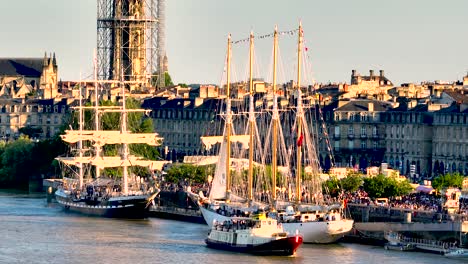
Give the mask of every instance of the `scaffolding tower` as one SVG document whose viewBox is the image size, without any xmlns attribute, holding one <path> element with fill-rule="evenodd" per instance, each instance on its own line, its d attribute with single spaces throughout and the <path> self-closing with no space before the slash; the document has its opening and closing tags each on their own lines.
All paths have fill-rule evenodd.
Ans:
<svg viewBox="0 0 468 264">
<path fill-rule="evenodd" d="M 129 90 L 140 90 L 156 85 L 157 80 L 158 62 L 157 39 L 158 25 L 157 20 L 158 8 L 157 4 L 158 0 L 97 0 L 97 76 L 99 80 L 108 80 L 123 81 L 128 84 Z"/>
</svg>

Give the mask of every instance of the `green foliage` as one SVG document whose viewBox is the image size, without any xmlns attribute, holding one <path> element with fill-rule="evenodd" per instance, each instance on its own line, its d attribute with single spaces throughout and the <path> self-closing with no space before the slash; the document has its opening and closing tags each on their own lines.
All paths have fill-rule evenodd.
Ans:
<svg viewBox="0 0 468 264">
<path fill-rule="evenodd" d="M 179 83 L 178 86 L 180 86 L 182 88 L 188 88 L 188 85 L 184 83 Z"/>
<path fill-rule="evenodd" d="M 463 182 L 464 176 L 458 173 L 447 173 L 449 174 L 440 175 L 435 178 L 432 182 L 432 187 L 439 193 L 442 189 L 450 187 L 454 187 L 461 188 Z"/>
<path fill-rule="evenodd" d="M 186 179 L 193 183 L 205 183 L 207 180 L 207 176 L 209 171 L 213 171 L 213 168 L 210 166 L 196 166 L 188 164 L 182 164 L 173 166 L 167 171 L 167 175 L 165 177 L 168 182 L 178 183 L 178 182 Z"/>
<path fill-rule="evenodd" d="M 165 86 L 168 87 L 166 86 L 170 86 L 174 85 L 172 81 L 171 77 L 167 71 L 165 74 Z"/>
<path fill-rule="evenodd" d="M 322 188 L 324 192 L 329 194 L 330 196 L 335 197 L 340 193 L 341 188 L 340 179 L 339 181 L 336 177 L 332 177 L 326 181 L 322 183 Z"/>
<path fill-rule="evenodd" d="M 362 176 L 358 174 L 351 174 L 346 177 L 340 180 L 341 184 L 342 187 L 345 192 L 353 192 L 357 191 L 360 186 L 362 186 L 363 182 Z"/>
<path fill-rule="evenodd" d="M 408 194 L 413 189 L 407 180 L 402 181 L 398 181 L 393 177 L 387 177 L 381 174 L 377 176 L 369 178 L 365 178 L 363 186 L 365 191 L 368 193 L 371 198 L 376 198 L 391 197 L 400 196 Z"/>
<path fill-rule="evenodd" d="M 165 83 L 165 87 L 171 86 L 175 85 L 174 84 L 171 77 L 168 72 L 165 72 L 164 78 Z M 159 85 L 158 81 L 159 73 L 155 72 L 154 71 L 153 77 L 151 79 L 151 85 L 155 87 Z"/>
<path fill-rule="evenodd" d="M 24 135 L 28 136 L 30 138 L 37 138 L 43 133 L 42 128 L 38 128 L 30 126 L 26 126 L 26 127 L 19 128 L 19 132 Z"/>
<path fill-rule="evenodd" d="M 32 177 L 40 178 L 40 174 L 46 176 L 54 173 L 58 165 L 54 161 L 55 157 L 56 157 L 65 151 L 65 146 L 57 135 L 55 138 L 37 142 L 32 142 L 28 137 L 20 137 L 18 140 L 7 143 L 2 142 L 0 145 L 0 185 L 4 187 L 13 188 L 27 189 L 29 179 Z"/>
<path fill-rule="evenodd" d="M 324 192 L 334 197 L 338 196 L 338 195 L 341 191 L 348 192 L 353 192 L 357 191 L 359 187 L 363 185 L 362 175 L 358 174 L 351 174 L 346 177 L 339 180 L 335 177 L 332 177 L 326 181 L 322 183 L 322 188 Z"/>
<path fill-rule="evenodd" d="M 25 138 L 21 138 L 11 143 L 8 143 L 4 148 L 1 156 L 0 157 L 0 181 L 2 185 L 9 186 L 24 186 L 28 181 L 29 177 L 31 173 L 31 164 L 33 158 L 31 154 L 33 147 L 33 143 L 29 139 Z"/>
</svg>

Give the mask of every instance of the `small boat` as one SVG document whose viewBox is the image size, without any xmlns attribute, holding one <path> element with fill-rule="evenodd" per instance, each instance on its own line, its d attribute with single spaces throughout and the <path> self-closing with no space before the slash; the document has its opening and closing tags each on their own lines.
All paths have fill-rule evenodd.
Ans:
<svg viewBox="0 0 468 264">
<path fill-rule="evenodd" d="M 384 245 L 385 250 L 389 250 L 406 251 L 411 251 L 415 250 L 415 246 L 413 244 L 407 243 L 391 243 L 389 242 Z"/>
<path fill-rule="evenodd" d="M 452 258 L 468 258 L 468 249 L 456 248 L 452 248 L 454 249 L 451 249 L 447 252 L 444 255 L 444 256 Z"/>
<path fill-rule="evenodd" d="M 294 255 L 299 246 L 303 243 L 303 238 L 299 234 L 291 235 L 284 231 L 281 224 L 278 224 L 276 220 L 272 218 L 263 217 L 250 218 L 246 217 L 233 217 L 228 220 L 220 222 L 214 222 L 209 234 L 205 241 L 208 247 L 223 250 L 260 255 L 268 255 L 287 256 Z"/>
</svg>

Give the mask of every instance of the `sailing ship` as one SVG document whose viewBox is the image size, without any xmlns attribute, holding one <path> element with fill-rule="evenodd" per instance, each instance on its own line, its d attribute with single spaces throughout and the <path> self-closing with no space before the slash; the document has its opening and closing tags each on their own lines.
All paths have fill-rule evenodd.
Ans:
<svg viewBox="0 0 468 264">
<path fill-rule="evenodd" d="M 291 235 L 285 232 L 275 219 L 265 217 L 263 214 L 256 217 L 235 217 L 228 220 L 214 223 L 205 241 L 208 247 L 223 250 L 260 255 L 272 255 L 287 256 L 294 255 L 296 251 L 303 241 L 301 236 L 297 234 Z"/>
<path fill-rule="evenodd" d="M 129 175 L 129 168 L 137 166 L 150 168 L 151 171 L 162 168 L 164 161 L 154 161 L 130 154 L 129 144 L 146 144 L 150 146 L 159 146 L 163 139 L 156 133 L 132 133 L 127 129 L 128 113 L 143 113 L 147 111 L 142 109 L 126 109 L 125 87 L 122 84 L 122 97 L 121 106 L 100 106 L 98 101 L 97 84 L 95 90 L 95 106 L 83 106 L 80 86 L 80 105 L 74 108 L 79 111 L 79 130 L 66 130 L 64 135 L 61 135 L 62 140 L 75 147 L 75 155 L 67 157 L 59 157 L 55 158 L 63 165 L 63 171 L 71 171 L 72 175 L 64 175 L 63 184 L 55 193 L 57 202 L 68 211 L 97 216 L 121 218 L 146 218 L 153 200 L 160 190 L 143 175 Z M 109 113 L 118 113 L 120 117 L 120 130 L 99 130 L 99 117 Z M 94 111 L 95 124 L 93 129 L 84 130 L 84 114 L 85 110 Z M 106 156 L 103 150 L 109 144 L 120 146 L 120 156 Z M 105 168 L 115 168 L 117 172 L 123 175 L 120 177 L 105 177 L 100 175 Z M 85 167 L 94 173 L 95 178 L 84 178 Z M 85 150 L 85 145 L 90 147 Z"/>
<path fill-rule="evenodd" d="M 316 143 L 312 138 L 304 115 L 300 85 L 300 72 L 302 41 L 302 26 L 300 25 L 298 31 L 299 36 L 298 45 L 298 79 L 296 89 L 297 100 L 296 115 L 296 128 L 298 137 L 296 151 L 296 181 L 289 184 L 295 187 L 295 202 L 278 201 L 276 192 L 277 188 L 276 177 L 271 177 L 270 204 L 268 208 L 259 206 L 252 207 L 254 203 L 252 191 L 253 179 L 253 154 L 255 123 L 253 115 L 252 54 L 253 34 L 250 38 L 250 86 L 251 90 L 249 112 L 249 152 L 248 193 L 247 198 L 239 205 L 233 206 L 230 200 L 230 188 L 231 183 L 230 176 L 230 169 L 231 163 L 229 159 L 231 154 L 230 147 L 230 124 L 227 124 L 221 147 L 219 161 L 226 173 L 216 173 L 213 182 L 210 192 L 210 198 L 201 203 L 200 208 L 206 222 L 211 226 L 216 221 L 227 221 L 233 216 L 241 214 L 248 214 L 260 209 L 266 209 L 281 222 L 285 231 L 291 233 L 298 231 L 303 237 L 305 243 L 333 243 L 350 231 L 353 225 L 353 220 L 344 218 L 342 205 L 328 205 L 321 203 L 307 204 L 302 204 L 301 196 L 303 181 L 307 180 L 308 191 L 320 198 L 322 190 L 319 178 L 319 165 L 317 156 Z M 274 39 L 273 88 L 272 135 L 271 148 L 266 149 L 266 153 L 271 154 L 271 175 L 277 175 L 279 168 L 277 161 L 278 138 L 279 120 L 276 85 L 276 68 L 278 33 L 275 27 Z M 228 79 L 227 86 L 229 90 L 230 53 L 230 41 L 228 41 L 227 71 Z M 214 200 L 211 193 L 216 193 L 217 197 L 225 197 L 225 200 Z M 302 158 L 302 148 L 305 148 L 306 157 Z M 311 162 L 302 168 L 304 160 Z M 229 95 L 226 102 L 229 108 Z M 307 177 L 302 176 L 303 170 Z M 285 157 L 288 153 L 282 153 Z"/>
<path fill-rule="evenodd" d="M 296 152 L 295 185 L 295 199 L 294 203 L 287 205 L 281 214 L 277 214 L 283 225 L 284 229 L 289 232 L 297 230 L 303 235 L 305 243 L 314 243 L 325 244 L 335 242 L 351 230 L 353 225 L 354 221 L 346 218 L 342 204 L 329 204 L 323 200 L 321 180 L 320 179 L 320 163 L 318 157 L 318 140 L 314 137 L 312 132 L 309 128 L 305 115 L 302 102 L 301 79 L 301 54 L 303 47 L 303 31 L 301 23 L 298 32 L 298 49 L 297 74 L 296 97 L 297 101 L 296 109 L 295 128 L 297 137 L 296 142 Z M 273 192 L 273 197 L 274 203 L 278 205 L 276 200 L 276 192 Z M 277 175 L 274 170 L 272 175 Z M 307 195 L 302 197 L 302 192 Z M 275 209 L 281 209 L 277 205 Z M 273 156 L 277 153 L 273 151 Z M 276 157 L 271 158 L 275 161 Z M 276 62 L 276 54 L 274 57 Z"/>
</svg>

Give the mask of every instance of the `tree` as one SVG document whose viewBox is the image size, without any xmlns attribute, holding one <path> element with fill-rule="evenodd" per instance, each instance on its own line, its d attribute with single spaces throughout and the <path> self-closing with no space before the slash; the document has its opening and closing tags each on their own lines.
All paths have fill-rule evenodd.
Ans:
<svg viewBox="0 0 468 264">
<path fill-rule="evenodd" d="M 171 77 L 168 72 L 165 72 L 165 85 L 166 87 L 174 85 L 172 81 Z"/>
<path fill-rule="evenodd" d="M 174 183 L 177 183 L 181 181 L 188 180 L 195 183 L 203 183 L 207 181 L 208 170 L 210 170 L 209 166 L 196 166 L 188 164 L 179 164 L 181 165 L 172 166 L 167 172 L 166 181 Z"/>
<path fill-rule="evenodd" d="M 174 84 L 171 77 L 168 72 L 165 72 L 164 77 L 164 86 L 166 87 L 171 86 L 175 85 Z M 158 86 L 159 86 L 158 77 L 159 79 L 159 73 L 155 72 L 154 71 L 153 77 L 151 79 L 151 85 L 155 87 Z"/>
<path fill-rule="evenodd" d="M 402 181 L 398 181 L 393 177 L 387 177 L 381 174 L 375 177 L 369 178 L 365 178 L 363 186 L 365 190 L 371 198 L 394 197 L 408 194 L 412 190 L 411 186 L 407 180 Z"/>
<path fill-rule="evenodd" d="M 25 137 L 20 137 L 19 139 L 10 143 L 6 144 L 4 148 L 0 157 L 0 182 L 3 186 L 16 187 L 24 187 L 28 184 L 29 176 L 35 171 L 32 165 L 33 157 L 31 154 L 34 146 L 32 141 Z"/>
<path fill-rule="evenodd" d="M 350 193 L 357 191 L 360 186 L 362 186 L 363 182 L 362 176 L 358 174 L 351 174 L 346 177 L 340 180 L 341 184 L 342 187 L 345 192 L 352 192 Z"/>
<path fill-rule="evenodd" d="M 24 126 L 26 127 L 19 128 L 19 132 L 24 135 L 28 136 L 30 138 L 37 138 L 43 133 L 42 128 L 38 128 L 30 126 Z"/>
<path fill-rule="evenodd" d="M 341 188 L 341 184 L 339 180 L 335 177 L 331 177 L 326 181 L 322 183 L 322 187 L 323 191 L 333 197 L 337 197 L 339 195 Z"/>
<path fill-rule="evenodd" d="M 458 173 L 447 173 L 449 174 L 445 174 L 437 176 L 432 182 L 432 187 L 438 192 L 445 188 L 452 187 L 461 188 L 463 182 L 464 176 Z"/>
</svg>

